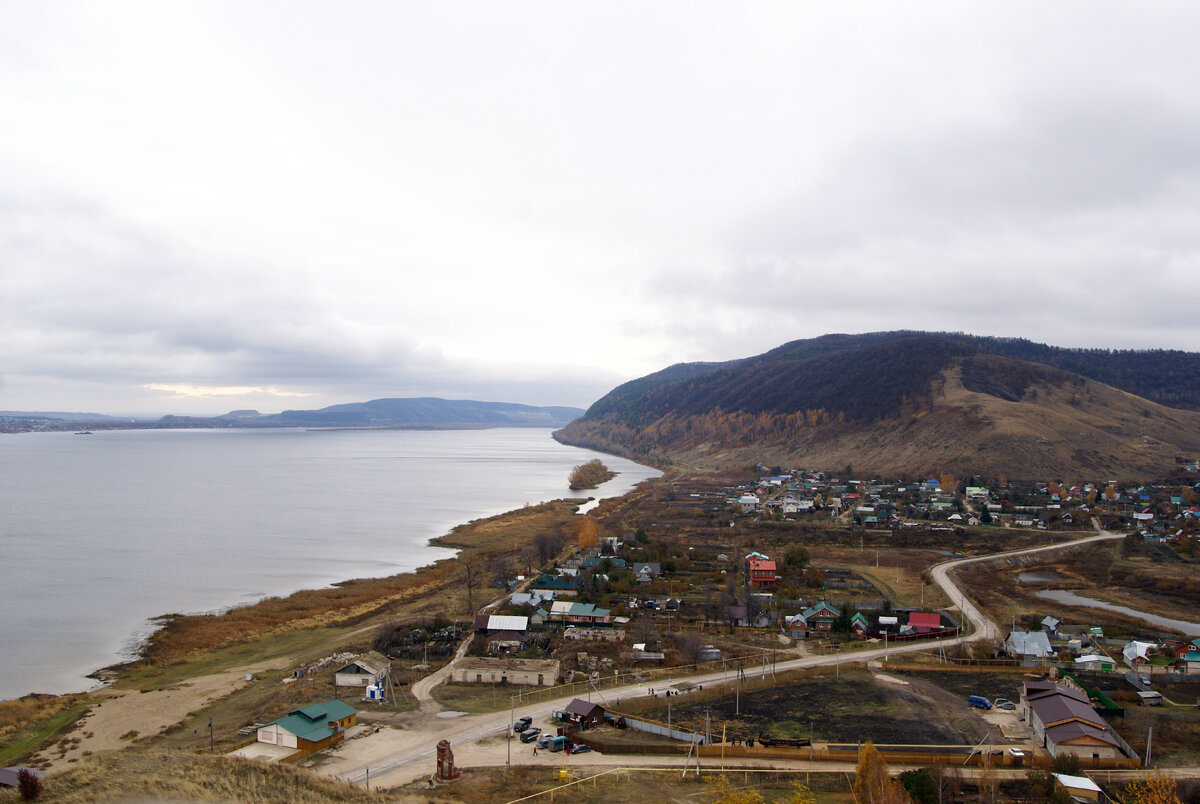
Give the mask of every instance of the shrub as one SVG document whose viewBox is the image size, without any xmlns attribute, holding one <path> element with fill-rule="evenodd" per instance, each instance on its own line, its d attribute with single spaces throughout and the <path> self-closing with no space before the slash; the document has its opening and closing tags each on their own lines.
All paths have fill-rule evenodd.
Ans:
<svg viewBox="0 0 1200 804">
<path fill-rule="evenodd" d="M 18 774 L 18 789 L 21 799 L 25 801 L 33 801 L 38 799 L 42 792 L 42 782 L 40 777 L 27 768 L 21 768 Z"/>
</svg>

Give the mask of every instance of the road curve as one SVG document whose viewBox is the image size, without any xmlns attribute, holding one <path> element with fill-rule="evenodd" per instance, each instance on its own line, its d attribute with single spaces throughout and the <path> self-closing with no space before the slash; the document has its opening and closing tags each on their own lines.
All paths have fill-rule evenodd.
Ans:
<svg viewBox="0 0 1200 804">
<path fill-rule="evenodd" d="M 1102 531 L 1096 535 L 1073 541 L 945 561 L 930 568 L 931 578 L 952 601 L 959 605 L 964 618 L 970 625 L 969 633 L 937 642 L 944 646 L 1000 637 L 1001 632 L 949 577 L 951 571 L 969 564 L 1023 555 L 1068 549 L 1093 542 L 1123 538 L 1123 534 Z M 436 739 L 447 739 L 454 745 L 473 742 L 506 733 L 510 727 L 510 713 L 498 712 L 437 721 L 437 733 L 424 748 L 401 751 L 370 763 L 370 777 L 376 780 L 419 763 L 432 770 Z M 743 677 L 750 678 L 787 670 L 841 664 L 837 653 L 743 667 Z M 859 662 L 881 659 L 897 654 L 932 650 L 934 643 L 923 641 L 855 651 L 848 655 L 848 661 Z M 522 705 L 521 713 L 537 719 L 550 717 L 554 711 L 562 710 L 576 696 L 572 695 L 534 705 Z M 671 683 L 683 681 L 698 685 L 728 683 L 737 673 L 731 666 L 727 671 L 680 677 L 661 684 L 664 690 Z M 633 684 L 592 693 L 602 702 L 610 704 L 619 699 L 648 695 L 645 685 Z M 339 778 L 352 783 L 361 783 L 367 779 L 367 766 L 338 774 Z"/>
</svg>

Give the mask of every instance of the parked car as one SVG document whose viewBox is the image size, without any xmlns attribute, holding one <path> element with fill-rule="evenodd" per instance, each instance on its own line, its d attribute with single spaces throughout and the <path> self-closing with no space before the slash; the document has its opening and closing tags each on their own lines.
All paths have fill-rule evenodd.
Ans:
<svg viewBox="0 0 1200 804">
<path fill-rule="evenodd" d="M 548 734 L 542 734 L 536 745 L 537 748 L 543 750 L 547 749 L 554 735 Z"/>
<path fill-rule="evenodd" d="M 574 747 L 574 743 L 568 738 L 564 736 L 551 736 L 547 743 L 548 749 L 552 752 L 560 752 L 565 750 L 569 753 L 573 753 Z"/>
<path fill-rule="evenodd" d="M 528 716 L 523 716 L 515 721 L 513 728 L 513 733 L 518 734 L 524 731 L 530 727 L 532 723 L 532 718 Z"/>
<path fill-rule="evenodd" d="M 583 744 L 576 744 L 571 750 L 572 754 L 586 753 L 592 751 L 592 749 L 589 745 Z"/>
<path fill-rule="evenodd" d="M 1016 708 L 1015 704 L 1010 700 L 1003 698 L 998 698 L 993 702 L 993 706 L 998 709 L 1013 710 Z"/>
<path fill-rule="evenodd" d="M 520 734 L 520 738 L 521 742 L 526 743 L 532 742 L 538 738 L 541 732 L 540 727 L 531 727 Z"/>
<path fill-rule="evenodd" d="M 977 695 L 970 695 L 968 698 L 968 704 L 972 707 L 988 710 L 992 709 L 992 703 L 986 697 Z"/>
</svg>

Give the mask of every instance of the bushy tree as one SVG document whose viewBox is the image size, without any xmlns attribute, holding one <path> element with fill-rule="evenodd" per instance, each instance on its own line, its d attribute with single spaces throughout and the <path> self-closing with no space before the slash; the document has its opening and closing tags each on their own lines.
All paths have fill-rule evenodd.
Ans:
<svg viewBox="0 0 1200 804">
<path fill-rule="evenodd" d="M 899 780 L 909 797 L 917 804 L 937 804 L 939 797 L 938 787 L 932 777 L 928 768 L 906 771 L 900 774 Z"/>
<path fill-rule="evenodd" d="M 797 543 L 788 547 L 784 554 L 784 564 L 789 567 L 798 571 L 808 566 L 810 559 L 810 554 L 807 548 L 802 544 Z"/>
<path fill-rule="evenodd" d="M 816 804 L 816 798 L 813 792 L 805 785 L 797 781 L 792 781 L 792 794 L 787 800 L 787 804 Z"/>
<path fill-rule="evenodd" d="M 906 804 L 909 800 L 902 785 L 890 776 L 887 764 L 872 742 L 868 741 L 861 747 L 859 763 L 856 768 L 853 791 L 857 804 Z"/>
<path fill-rule="evenodd" d="M 1183 804 L 1178 794 L 1178 785 L 1176 779 L 1172 776 L 1156 769 L 1151 773 L 1140 777 L 1130 782 L 1125 786 L 1123 795 L 1116 797 L 1121 804 Z"/>
<path fill-rule="evenodd" d="M 764 798 L 758 791 L 749 789 L 736 789 L 725 774 L 714 777 L 708 777 L 705 781 L 712 796 L 711 804 L 764 804 Z"/>
</svg>

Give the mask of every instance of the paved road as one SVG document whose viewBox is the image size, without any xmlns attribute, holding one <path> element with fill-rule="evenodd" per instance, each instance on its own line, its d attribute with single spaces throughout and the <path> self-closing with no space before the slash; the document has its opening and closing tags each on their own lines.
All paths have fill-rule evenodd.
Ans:
<svg viewBox="0 0 1200 804">
<path fill-rule="evenodd" d="M 371 762 L 369 774 L 374 779 L 419 764 L 424 770 L 418 776 L 432 771 L 436 739 L 448 739 L 452 746 L 473 743 L 486 738 L 506 734 L 510 726 L 510 714 L 501 712 L 467 716 L 437 722 L 436 736 L 418 748 L 407 749 Z M 1121 533 L 1102 532 L 1097 535 L 1062 543 L 946 561 L 931 568 L 931 577 L 948 597 L 959 605 L 964 618 L 971 625 L 968 634 L 940 641 L 944 646 L 1000 637 L 1003 633 L 950 579 L 950 572 L 964 565 L 1001 558 L 1061 550 L 1094 542 L 1123 538 Z M 807 657 L 770 664 L 744 667 L 743 673 L 747 678 L 799 668 L 836 665 L 840 663 L 840 654 Z M 881 659 L 898 654 L 931 650 L 931 642 L 922 641 L 854 651 L 848 655 L 848 661 L 861 662 Z M 520 707 L 521 713 L 540 720 L 565 707 L 576 695 Z M 648 694 L 645 686 L 633 684 L 592 693 L 595 699 L 602 703 Z M 681 677 L 672 681 L 704 685 L 718 684 L 733 678 L 732 669 L 728 674 L 720 672 Z M 339 778 L 361 784 L 367 779 L 367 766 L 338 774 Z M 513 750 L 519 752 L 527 747 L 517 742 Z"/>
</svg>

